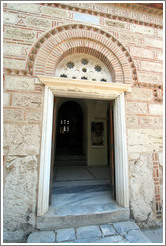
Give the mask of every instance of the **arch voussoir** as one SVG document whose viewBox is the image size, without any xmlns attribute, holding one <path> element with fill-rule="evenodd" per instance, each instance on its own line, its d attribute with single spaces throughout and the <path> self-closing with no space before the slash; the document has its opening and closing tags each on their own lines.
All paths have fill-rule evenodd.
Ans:
<svg viewBox="0 0 166 246">
<path fill-rule="evenodd" d="M 33 75 L 39 75 L 54 76 L 55 68 L 62 59 L 63 58 L 71 53 L 75 52 L 76 53 L 85 52 L 92 55 L 97 57 L 105 62 L 109 70 L 112 74 L 114 78 L 114 82 L 127 83 L 137 83 L 137 79 L 136 68 L 134 64 L 133 60 L 128 51 L 117 39 L 110 34 L 102 30 L 95 27 L 86 26 L 74 24 L 54 28 L 38 40 L 38 41 L 34 46 L 29 55 L 27 63 L 27 70 Z"/>
</svg>

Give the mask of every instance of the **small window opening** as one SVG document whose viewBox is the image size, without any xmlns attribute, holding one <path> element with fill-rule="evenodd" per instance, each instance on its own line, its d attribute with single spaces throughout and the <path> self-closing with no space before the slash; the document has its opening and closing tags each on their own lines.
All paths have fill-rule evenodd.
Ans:
<svg viewBox="0 0 166 246">
<path fill-rule="evenodd" d="M 85 68 L 82 69 L 83 72 L 87 72 L 87 69 Z"/>
<path fill-rule="evenodd" d="M 107 80 L 103 78 L 104 79 L 100 79 L 102 80 L 100 81 L 107 82 Z"/>
<path fill-rule="evenodd" d="M 65 74 L 61 74 L 60 77 L 68 78 L 67 77 L 67 75 Z"/>
<path fill-rule="evenodd" d="M 71 69 L 74 67 L 74 63 L 72 62 L 68 62 L 67 65 L 68 68 Z"/>
<path fill-rule="evenodd" d="M 80 79 L 87 80 L 87 77 L 83 76 L 84 77 L 80 77 L 82 78 Z"/>
<path fill-rule="evenodd" d="M 69 133 L 70 129 L 70 121 L 68 120 L 60 120 L 60 133 L 63 134 Z"/>
<path fill-rule="evenodd" d="M 95 67 L 95 71 L 100 72 L 102 68 L 100 67 L 102 66 L 96 65 Z"/>
<path fill-rule="evenodd" d="M 87 65 L 89 61 L 87 59 L 83 58 L 81 61 L 83 65 Z"/>
</svg>

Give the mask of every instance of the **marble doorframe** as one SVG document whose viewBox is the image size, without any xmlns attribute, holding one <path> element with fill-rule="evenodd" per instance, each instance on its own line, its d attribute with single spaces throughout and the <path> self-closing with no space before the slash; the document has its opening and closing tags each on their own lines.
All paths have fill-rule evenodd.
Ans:
<svg viewBox="0 0 166 246">
<path fill-rule="evenodd" d="M 85 85 L 85 91 L 81 85 L 82 81 L 78 81 L 77 87 L 80 86 L 80 91 L 83 90 L 79 95 L 77 94 L 78 88 L 76 88 L 75 93 L 72 89 L 72 95 L 70 89 L 68 92 L 65 88 L 64 94 L 63 91 L 63 83 L 61 83 L 61 87 L 58 83 L 63 80 L 61 80 L 58 78 L 51 78 L 51 81 L 49 82 L 50 78 L 44 77 L 38 79 L 45 85 L 44 102 L 43 114 L 42 137 L 41 146 L 40 161 L 39 182 L 38 195 L 37 216 L 42 216 L 48 211 L 49 205 L 50 174 L 51 160 L 51 148 L 52 132 L 53 110 L 53 103 L 54 95 L 63 97 L 68 95 L 68 97 L 90 99 L 88 98 L 94 99 L 96 95 L 100 95 L 104 90 L 103 98 L 100 97 L 96 99 L 107 100 L 114 100 L 114 115 L 115 157 L 115 177 L 116 181 L 115 185 L 116 191 L 116 201 L 120 206 L 125 207 L 129 207 L 129 198 L 128 175 L 128 168 L 127 145 L 126 135 L 125 114 L 125 107 L 124 92 L 130 89 L 130 85 L 118 84 L 119 85 L 110 83 L 110 85 L 103 83 L 102 85 L 100 82 L 100 87 L 94 89 L 91 93 L 86 96 L 85 92 L 89 91 L 87 87 L 89 86 L 94 86 L 94 83 L 88 82 L 87 86 Z M 101 93 L 101 86 L 103 90 Z"/>
</svg>

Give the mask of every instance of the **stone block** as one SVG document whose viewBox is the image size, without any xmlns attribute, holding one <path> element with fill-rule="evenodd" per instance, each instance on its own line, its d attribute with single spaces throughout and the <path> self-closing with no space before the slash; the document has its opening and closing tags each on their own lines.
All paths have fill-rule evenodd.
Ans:
<svg viewBox="0 0 166 246">
<path fill-rule="evenodd" d="M 125 98 L 128 99 L 134 100 L 134 99 L 138 100 L 147 101 L 152 101 L 153 99 L 153 90 L 148 88 L 135 88 L 133 87 L 131 91 L 132 92 L 129 92 L 125 94 Z"/>
<path fill-rule="evenodd" d="M 137 102 L 126 101 L 126 113 L 129 114 L 137 114 L 135 115 L 140 114 L 147 114 L 147 103 Z"/>
<path fill-rule="evenodd" d="M 9 55 L 21 55 L 22 53 L 22 45 L 18 45 L 14 44 L 4 43 L 3 46 L 3 53 Z"/>
<path fill-rule="evenodd" d="M 74 243 L 78 243 L 76 244 L 81 243 L 83 243 L 81 244 L 86 243 L 95 243 L 93 242 L 101 238 L 97 237 L 94 237 L 96 238 L 92 238 L 84 239 L 86 238 L 82 239 L 78 239 L 74 240 L 73 244 Z"/>
<path fill-rule="evenodd" d="M 153 62 L 141 61 L 141 67 L 139 67 L 143 70 L 145 70 L 155 72 L 161 72 L 162 74 L 163 70 L 163 64 Z"/>
<path fill-rule="evenodd" d="M 116 234 L 116 232 L 113 226 L 108 224 L 104 225 L 101 225 L 100 227 L 102 232 L 104 236 L 107 236 Z"/>
<path fill-rule="evenodd" d="M 163 53 L 161 52 L 157 52 L 157 58 L 162 61 L 163 61 Z"/>
<path fill-rule="evenodd" d="M 143 234 L 141 231 L 131 230 L 131 232 L 130 230 L 126 236 L 126 238 L 129 242 L 130 243 L 151 243 L 150 239 L 148 238 L 144 235 Z"/>
<path fill-rule="evenodd" d="M 114 227 L 119 234 L 124 235 L 129 231 L 132 230 L 139 230 L 139 228 L 134 222 L 130 221 L 125 221 L 121 222 L 118 222 L 113 224 Z"/>
<path fill-rule="evenodd" d="M 6 75 L 5 80 L 5 86 L 6 90 L 34 90 L 34 78 L 19 76 L 10 76 Z"/>
<path fill-rule="evenodd" d="M 164 111 L 163 113 L 163 105 L 161 104 L 149 104 L 149 113 L 152 115 L 163 115 Z"/>
<path fill-rule="evenodd" d="M 153 152 L 153 150 L 160 151 L 162 150 L 163 146 L 163 133 L 162 129 L 158 129 L 156 132 L 156 129 L 127 129 L 128 148 L 128 152 Z"/>
<path fill-rule="evenodd" d="M 160 228 L 148 229 L 141 229 L 142 233 L 151 240 L 152 243 L 154 243 L 158 244 L 163 243 L 163 229 L 161 226 Z"/>
<path fill-rule="evenodd" d="M 119 39 L 120 39 L 122 43 L 127 43 L 125 44 L 132 43 L 136 45 L 140 45 L 140 43 L 141 43 L 143 39 L 142 35 L 138 34 L 133 34 L 132 32 L 124 33 L 120 32 L 119 35 Z"/>
<path fill-rule="evenodd" d="M 9 24 L 17 24 L 15 25 L 19 24 L 20 20 L 23 22 L 21 23 L 25 26 L 32 26 L 42 28 L 51 28 L 51 20 L 47 20 L 44 18 L 39 18 L 28 16 L 27 16 L 22 19 L 21 19 L 17 16 L 19 15 L 15 13 L 10 13 L 4 12 L 3 17 L 3 22 Z"/>
<path fill-rule="evenodd" d="M 79 238 L 82 239 L 99 237 L 101 236 L 101 232 L 99 228 L 99 226 L 82 226 L 84 227 L 80 227 L 76 229 L 76 233 L 78 240 Z"/>
<path fill-rule="evenodd" d="M 18 28 L 13 28 L 8 26 L 6 27 L 5 28 L 4 37 L 8 37 L 17 39 L 27 41 L 33 42 L 35 39 L 35 31 L 31 30 L 22 29 Z"/>
<path fill-rule="evenodd" d="M 156 128 L 154 129 L 159 128 L 161 129 L 163 125 L 163 119 L 160 117 L 140 117 L 139 120 L 139 122 L 142 128 L 145 127 Z"/>
<path fill-rule="evenodd" d="M 159 159 L 159 163 L 162 167 L 163 165 L 163 151 L 159 152 L 158 159 Z"/>
<path fill-rule="evenodd" d="M 14 93 L 13 96 L 12 101 L 12 105 L 14 106 L 21 107 L 36 108 L 40 108 L 42 105 L 42 95 L 40 94 L 35 93 L 37 94 L 30 93 L 32 94 L 28 93 L 30 94 L 24 93 Z"/>
<path fill-rule="evenodd" d="M 24 230 L 20 229 L 14 230 L 15 231 L 10 231 L 5 228 L 5 227 L 4 225 L 3 232 L 3 241 L 6 243 L 16 242 L 21 243 L 22 241 L 24 242 L 23 238 L 26 236 L 26 232 Z M 29 234 L 29 231 L 28 232 Z"/>
<path fill-rule="evenodd" d="M 11 124 L 7 123 L 5 124 L 4 125 L 4 150 L 4 154 L 13 155 L 19 155 L 17 156 L 24 155 L 39 155 L 40 147 L 40 140 L 41 134 L 39 125 L 31 124 L 23 125 L 25 124 L 17 124 L 19 123 Z"/>
<path fill-rule="evenodd" d="M 56 242 L 63 242 L 73 240 L 75 239 L 75 232 L 74 228 L 68 228 L 66 229 L 62 229 L 56 230 Z"/>
<path fill-rule="evenodd" d="M 10 104 L 10 94 L 5 92 L 3 94 L 3 106 L 9 106 Z"/>
<path fill-rule="evenodd" d="M 41 111 L 29 110 L 30 111 L 26 111 L 26 120 L 31 121 L 41 121 L 42 119 L 42 112 Z"/>
<path fill-rule="evenodd" d="M 51 28 L 51 20 L 50 20 L 43 18 L 27 17 L 25 22 L 27 25 L 28 26 L 32 26 L 42 28 L 49 28 L 47 29 Z"/>
<path fill-rule="evenodd" d="M 23 238 L 23 236 L 27 236 L 30 232 L 34 230 L 35 224 L 36 199 L 37 177 L 37 158 L 34 156 L 23 156 L 19 158 L 18 156 L 14 156 L 14 152 L 11 158 L 7 156 L 7 165 L 6 163 L 7 172 L 6 181 L 4 187 L 4 208 L 3 212 L 5 239 L 8 240 L 18 240 Z"/>
<path fill-rule="evenodd" d="M 4 68 L 17 69 L 24 70 L 26 66 L 26 61 L 24 60 L 10 59 L 4 58 L 3 60 L 3 64 Z"/>
<path fill-rule="evenodd" d="M 158 39 L 153 38 L 155 37 L 152 38 L 144 37 L 143 45 L 147 47 L 161 48 L 162 50 L 163 46 L 163 41 Z"/>
<path fill-rule="evenodd" d="M 28 238 L 27 243 L 55 243 L 55 233 L 52 231 L 36 231 L 32 233 L 31 233 Z"/>
<path fill-rule="evenodd" d="M 152 50 L 147 49 L 133 46 L 130 47 L 130 52 L 131 56 L 141 57 L 142 59 L 142 57 L 145 58 L 149 58 L 154 59 L 154 51 Z"/>
<path fill-rule="evenodd" d="M 40 13 L 40 6 L 36 4 L 32 3 L 7 3 L 7 7 L 10 9 L 17 10 L 25 12 L 34 13 Z"/>
<path fill-rule="evenodd" d="M 9 43 L 4 43 L 3 46 L 3 53 L 6 55 L 23 56 L 22 55 L 26 56 L 29 52 L 31 48 L 29 45 L 19 44 L 11 43 L 13 44 Z"/>
<path fill-rule="evenodd" d="M 115 236 L 110 236 L 98 239 L 92 242 L 95 243 L 102 243 L 100 244 L 105 243 L 123 243 L 124 241 L 121 235 L 113 235 Z"/>
<path fill-rule="evenodd" d="M 4 122 L 7 121 L 12 121 L 10 122 L 14 121 L 17 121 L 24 120 L 24 110 L 20 109 L 13 109 L 5 108 L 3 111 L 3 116 Z"/>
<path fill-rule="evenodd" d="M 132 32 L 144 34 L 153 36 L 154 34 L 154 28 L 141 25 L 133 24 L 131 24 L 130 27 L 130 29 Z"/>
<path fill-rule="evenodd" d="M 161 29 L 157 29 L 157 37 L 163 38 L 163 30 Z"/>
<path fill-rule="evenodd" d="M 161 76 L 154 74 L 150 73 L 152 74 L 144 73 L 140 73 L 139 71 L 138 76 L 138 81 L 140 82 L 154 84 L 162 84 L 163 79 L 162 76 Z"/>
<path fill-rule="evenodd" d="M 41 9 L 41 13 L 45 15 L 48 15 L 56 17 L 62 17 L 63 15 L 63 19 L 67 18 L 67 11 L 65 10 L 59 9 L 54 7 L 54 8 L 46 6 L 42 6 Z"/>
<path fill-rule="evenodd" d="M 133 126 L 137 126 L 138 128 L 138 117 L 134 116 L 133 118 L 132 116 L 130 117 L 127 116 L 126 121 L 128 127 Z"/>
<path fill-rule="evenodd" d="M 106 25 L 118 28 L 125 28 L 125 23 L 123 22 L 114 20 L 106 19 L 105 22 Z"/>
<path fill-rule="evenodd" d="M 3 12 L 3 23 L 6 24 L 4 23 L 11 24 L 15 24 L 16 23 L 17 15 L 13 13 Z"/>
</svg>

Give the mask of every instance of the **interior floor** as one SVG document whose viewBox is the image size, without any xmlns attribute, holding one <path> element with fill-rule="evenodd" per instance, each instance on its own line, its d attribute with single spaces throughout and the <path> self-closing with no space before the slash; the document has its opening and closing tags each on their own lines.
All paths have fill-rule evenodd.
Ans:
<svg viewBox="0 0 166 246">
<path fill-rule="evenodd" d="M 50 205 L 56 208 L 60 208 L 64 206 L 75 206 L 92 205 L 114 203 L 111 195 L 110 176 L 110 167 L 85 167 L 59 167 L 55 168 L 54 175 L 52 190 L 51 204 Z"/>
</svg>

